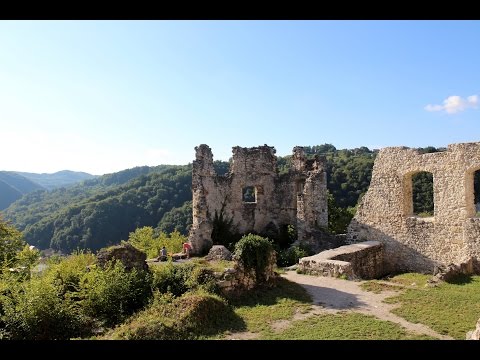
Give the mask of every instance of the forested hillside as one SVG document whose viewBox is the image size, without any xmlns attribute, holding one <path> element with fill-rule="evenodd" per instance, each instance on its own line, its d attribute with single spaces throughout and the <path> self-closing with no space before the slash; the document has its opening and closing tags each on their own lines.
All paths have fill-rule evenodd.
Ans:
<svg viewBox="0 0 480 360">
<path fill-rule="evenodd" d="M 5 217 L 16 225 L 19 229 L 24 231 L 25 238 L 29 244 L 44 248 L 51 247 L 68 252 L 78 248 L 88 248 L 95 250 L 127 238 L 128 233 L 142 226 L 155 226 L 167 210 L 180 206 L 190 198 L 191 174 L 189 166 L 159 166 L 157 167 L 139 167 L 89 180 L 70 188 L 62 188 L 51 191 L 38 191 L 28 194 L 5 211 Z"/>
<path fill-rule="evenodd" d="M 155 167 L 138 167 L 84 181 L 68 188 L 62 188 L 49 191 L 40 190 L 25 195 L 4 211 L 4 216 L 18 228 L 24 232 L 27 242 L 40 248 L 52 247 L 67 252 L 80 248 L 88 248 L 95 250 L 127 239 L 129 233 L 139 227 L 152 226 L 159 232 L 171 233 L 175 229 L 186 235 L 192 221 L 191 164 L 182 166 L 162 165 Z M 341 219 L 341 230 L 345 227 L 353 213 L 359 198 L 367 191 L 370 181 L 373 164 L 377 152 L 364 147 L 338 150 L 331 144 L 305 147 L 308 157 L 317 154 L 326 156 L 328 189 L 333 196 L 334 202 L 328 204 L 332 209 L 341 211 L 337 214 Z M 416 205 L 423 204 L 422 211 L 427 212 L 433 210 L 429 202 L 431 187 L 427 186 L 431 178 L 419 177 L 414 182 L 414 187 L 427 190 L 415 198 Z M 287 171 L 291 156 L 278 157 L 279 172 Z M 228 162 L 214 161 L 217 173 L 222 174 L 228 171 Z M 436 148 L 424 148 L 430 153 Z M 477 188 L 480 181 L 476 181 Z"/>
</svg>

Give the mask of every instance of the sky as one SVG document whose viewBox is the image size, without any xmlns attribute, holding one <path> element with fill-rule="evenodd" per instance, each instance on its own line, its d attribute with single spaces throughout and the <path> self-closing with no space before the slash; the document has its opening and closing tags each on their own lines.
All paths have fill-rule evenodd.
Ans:
<svg viewBox="0 0 480 360">
<path fill-rule="evenodd" d="M 480 141 L 479 97 L 480 93 L 480 21 L 219 21 L 0 21 L 0 170 L 50 173 L 66 169 L 99 175 L 143 165 L 186 164 L 194 160 L 196 145 L 209 144 L 215 160 L 228 160 L 233 146 L 251 147 L 266 144 L 275 147 L 279 156 L 290 155 L 293 147 L 332 144 L 338 149 L 366 146 L 373 150 L 387 146 L 444 147 L 452 143 Z"/>
</svg>

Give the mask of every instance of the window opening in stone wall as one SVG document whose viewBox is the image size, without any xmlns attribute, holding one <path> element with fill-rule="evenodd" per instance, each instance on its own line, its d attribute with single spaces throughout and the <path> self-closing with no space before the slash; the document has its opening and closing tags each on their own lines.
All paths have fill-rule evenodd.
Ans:
<svg viewBox="0 0 480 360">
<path fill-rule="evenodd" d="M 475 211 L 476 217 L 480 217 L 480 169 L 474 172 L 474 199 Z"/>
<path fill-rule="evenodd" d="M 296 194 L 298 195 L 303 194 L 305 184 L 305 180 L 300 180 L 296 182 Z"/>
<path fill-rule="evenodd" d="M 249 187 L 244 187 L 242 191 L 242 198 L 243 202 L 248 203 L 256 203 L 256 191 L 255 187 L 251 186 L 247 186 Z"/>
<path fill-rule="evenodd" d="M 412 176 L 412 191 L 413 211 L 414 215 L 421 217 L 430 217 L 434 216 L 434 209 L 433 186 L 433 174 L 429 172 L 422 171 L 417 173 Z"/>
</svg>

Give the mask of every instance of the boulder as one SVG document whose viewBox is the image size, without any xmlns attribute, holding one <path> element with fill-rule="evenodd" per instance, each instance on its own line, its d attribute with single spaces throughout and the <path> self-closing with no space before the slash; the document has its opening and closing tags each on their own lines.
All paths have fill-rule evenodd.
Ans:
<svg viewBox="0 0 480 360">
<path fill-rule="evenodd" d="M 221 245 L 214 245 L 210 250 L 208 254 L 205 258 L 207 260 L 228 260 L 228 261 L 232 260 L 232 255 L 231 253 L 225 246 Z"/>
<path fill-rule="evenodd" d="M 121 244 L 100 250 L 97 255 L 97 262 L 100 267 L 104 268 L 108 261 L 115 260 L 120 260 L 127 270 L 130 270 L 134 268 L 138 270 L 148 270 L 148 266 L 145 260 L 147 257 L 145 253 L 137 249 L 130 244 L 125 242 Z"/>
</svg>

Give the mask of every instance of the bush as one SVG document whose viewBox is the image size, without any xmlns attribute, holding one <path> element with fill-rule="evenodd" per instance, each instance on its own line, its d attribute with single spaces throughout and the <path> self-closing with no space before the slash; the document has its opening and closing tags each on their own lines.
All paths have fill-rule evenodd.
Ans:
<svg viewBox="0 0 480 360">
<path fill-rule="evenodd" d="M 144 226 L 146 227 L 138 228 L 129 234 L 128 242 L 136 248 L 146 253 L 148 258 L 156 257 L 160 254 L 160 250 L 164 245 L 168 252 L 176 253 L 182 251 L 182 244 L 189 239 L 176 230 L 169 235 L 165 233 L 161 232 L 157 235 L 152 227 Z"/>
<path fill-rule="evenodd" d="M 77 252 L 65 258 L 61 258 L 59 261 L 51 262 L 44 275 L 48 281 L 55 285 L 59 296 L 71 297 L 75 298 L 79 290 L 79 284 L 83 276 L 88 272 L 90 267 L 96 262 L 95 256 L 89 252 Z"/>
<path fill-rule="evenodd" d="M 59 295 L 55 285 L 49 282 L 47 278 L 36 278 L 19 285 L 7 296 L 3 296 L 2 302 L 3 312 L 2 321 L 4 325 L 4 336 L 11 339 L 40 340 L 67 339 L 81 335 L 85 335 L 89 333 L 91 328 L 89 319 L 83 315 L 81 309 L 77 306 L 72 301 L 64 299 Z"/>
<path fill-rule="evenodd" d="M 191 290 L 204 289 L 205 291 L 214 293 L 218 291 L 217 286 L 212 270 L 190 263 L 174 265 L 171 261 L 167 265 L 155 267 L 153 271 L 153 282 L 152 287 L 162 293 L 170 293 L 175 296 L 179 296 Z"/>
<path fill-rule="evenodd" d="M 308 256 L 308 251 L 298 246 L 293 246 L 288 249 L 278 251 L 277 265 L 280 267 L 285 267 L 297 264 L 300 258 Z"/>
<path fill-rule="evenodd" d="M 271 241 L 267 238 L 252 234 L 248 234 L 243 236 L 235 245 L 234 258 L 241 262 L 246 270 L 254 270 L 257 280 L 261 281 L 265 279 L 265 272 L 269 264 L 270 257 L 273 251 L 273 246 Z"/>
<path fill-rule="evenodd" d="M 94 268 L 83 277 L 80 283 L 81 299 L 82 308 L 88 316 L 102 320 L 106 326 L 111 326 L 117 324 L 137 310 L 145 306 L 152 296 L 152 277 L 150 272 L 141 270 L 133 269 L 128 272 L 120 262 L 111 263 L 103 270 L 99 268 Z"/>
<path fill-rule="evenodd" d="M 105 337 L 111 339 L 136 340 L 188 340 L 201 338 L 210 335 L 218 334 L 228 329 L 242 329 L 242 322 L 225 300 L 216 295 L 209 294 L 202 291 L 189 292 L 178 298 L 157 294 L 151 307 L 139 313 L 128 322 L 120 326 Z"/>
</svg>

